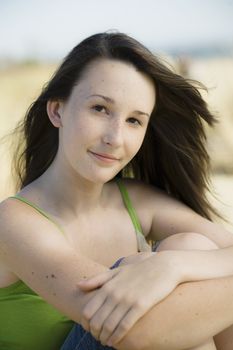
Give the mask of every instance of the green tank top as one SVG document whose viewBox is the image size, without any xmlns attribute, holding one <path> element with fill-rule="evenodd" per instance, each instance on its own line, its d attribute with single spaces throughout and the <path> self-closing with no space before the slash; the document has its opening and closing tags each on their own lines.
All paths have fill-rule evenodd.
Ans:
<svg viewBox="0 0 233 350">
<path fill-rule="evenodd" d="M 64 342 L 74 323 L 49 304 L 26 285 L 23 281 L 20 280 L 6 287 L 0 288 L 0 350 L 58 350 Z M 132 205 L 126 189 L 120 180 L 116 180 L 121 192 L 124 203 L 132 220 L 136 232 L 138 244 L 138 251 L 149 251 L 151 248 L 146 241 L 143 234 L 138 217 Z M 55 224 L 63 234 L 63 228 L 55 222 L 47 213 L 25 198 L 18 195 L 9 198 L 15 198 L 31 206 Z"/>
</svg>

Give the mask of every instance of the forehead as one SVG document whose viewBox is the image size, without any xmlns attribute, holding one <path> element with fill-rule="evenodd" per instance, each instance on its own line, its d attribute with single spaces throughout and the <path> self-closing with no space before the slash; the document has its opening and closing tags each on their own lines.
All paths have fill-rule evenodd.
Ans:
<svg viewBox="0 0 233 350">
<path fill-rule="evenodd" d="M 117 60 L 109 59 L 100 59 L 94 61 L 86 67 L 82 75 L 82 77 L 74 88 L 73 92 L 83 98 L 84 98 L 92 94 L 100 94 L 111 97 L 119 103 L 127 102 L 127 104 L 133 104 L 137 103 L 137 107 L 143 108 L 148 110 L 148 108 L 152 110 L 155 103 L 155 88 L 154 83 L 151 78 L 140 72 L 131 64 Z"/>
</svg>

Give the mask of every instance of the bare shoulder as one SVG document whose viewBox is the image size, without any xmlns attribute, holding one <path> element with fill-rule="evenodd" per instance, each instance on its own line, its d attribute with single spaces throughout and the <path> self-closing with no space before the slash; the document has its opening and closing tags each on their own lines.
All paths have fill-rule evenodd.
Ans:
<svg viewBox="0 0 233 350">
<path fill-rule="evenodd" d="M 139 218 L 145 227 L 147 226 L 148 231 L 147 238 L 154 240 L 161 240 L 173 234 L 185 232 L 193 232 L 202 234 L 216 243 L 220 247 L 225 247 L 233 245 L 233 234 L 225 229 L 222 225 L 208 220 L 197 213 L 183 203 L 157 188 L 133 179 L 127 179 L 123 181 L 129 193 L 132 202 L 138 214 Z"/>
<path fill-rule="evenodd" d="M 145 210 L 149 211 L 154 217 L 155 211 L 160 215 L 164 214 L 169 209 L 174 209 L 184 210 L 190 213 L 193 212 L 190 208 L 167 193 L 156 187 L 134 179 L 128 178 L 122 180 L 128 191 L 131 199 L 136 208 L 139 210 L 147 209 Z"/>
<path fill-rule="evenodd" d="M 180 206 L 180 203 L 172 198 L 167 194 L 154 186 L 150 185 L 138 180 L 130 178 L 121 180 L 126 188 L 133 206 L 135 209 L 140 221 L 143 231 L 144 235 L 148 237 L 153 229 L 159 236 L 160 228 L 159 222 L 164 220 L 164 215 L 168 215 L 168 207 Z M 158 223 L 155 227 L 154 222 Z"/>
<path fill-rule="evenodd" d="M 167 194 L 156 187 L 145 183 L 141 181 L 137 180 L 133 178 L 123 178 L 125 179 L 121 179 L 121 180 L 127 188 L 127 189 L 132 197 L 136 197 L 145 200 L 151 199 L 159 197 L 164 198 L 169 198 Z"/>
<path fill-rule="evenodd" d="M 197 222 L 199 223 L 207 220 L 201 217 L 190 208 L 170 195 L 152 185 L 146 184 L 134 179 L 124 179 L 123 182 L 127 189 L 132 202 L 142 223 L 147 227 L 147 235 L 149 239 L 158 240 L 163 239 L 172 234 L 180 232 L 194 232 L 197 227 Z"/>
<path fill-rule="evenodd" d="M 51 236 L 55 241 L 60 239 L 65 240 L 65 239 L 60 233 L 60 237 L 57 233 L 57 230 L 52 223 L 50 223 L 47 219 L 40 215 L 34 210 L 29 206 L 19 201 L 14 199 L 9 198 L 0 203 L 0 237 L 1 241 L 6 240 L 12 240 L 16 243 L 24 238 L 30 241 L 30 233 L 37 232 L 37 235 L 33 234 L 33 240 L 35 241 L 39 240 L 43 237 L 48 237 L 49 235 L 45 233 L 49 230 L 51 232 Z"/>
<path fill-rule="evenodd" d="M 30 207 L 19 201 L 14 199 L 9 198 L 0 203 L 0 254 L 1 260 L 5 262 L 13 272 L 17 274 L 17 256 L 20 256 L 22 265 L 27 264 L 30 256 L 34 256 L 34 259 L 38 258 L 42 259 L 42 257 L 46 258 L 46 254 L 51 253 L 51 249 L 47 249 L 45 248 L 63 246 L 64 248 L 67 244 L 65 238 L 51 222 L 39 214 Z M 54 254 L 56 254 L 56 249 L 54 249 Z"/>
<path fill-rule="evenodd" d="M 77 286 L 77 282 L 85 276 L 90 277 L 99 273 L 107 270 L 107 268 L 77 253 L 54 224 L 27 206 L 20 202 L 13 199 L 8 199 L 0 204 L 0 258 L 3 262 L 15 275 L 49 303 L 73 320 L 79 323 L 80 311 L 85 297 L 80 297 Z"/>
<path fill-rule="evenodd" d="M 9 198 L 0 204 L 0 258 L 12 272 L 16 274 L 21 279 L 27 282 L 37 289 L 38 286 L 44 284 L 44 278 L 37 280 L 31 272 L 36 272 L 38 276 L 44 276 L 48 275 L 49 271 L 54 271 L 59 269 L 71 277 L 72 273 L 72 268 L 69 272 L 65 271 L 68 266 L 72 267 L 77 271 L 77 260 L 85 260 L 85 256 L 79 256 L 67 239 L 51 221 L 39 214 L 32 208 L 19 201 Z M 42 279 L 43 283 L 41 284 Z"/>
</svg>

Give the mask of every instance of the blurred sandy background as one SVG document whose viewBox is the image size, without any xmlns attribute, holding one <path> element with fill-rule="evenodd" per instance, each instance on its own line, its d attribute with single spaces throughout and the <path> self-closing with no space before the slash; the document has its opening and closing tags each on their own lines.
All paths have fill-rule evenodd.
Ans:
<svg viewBox="0 0 233 350">
<path fill-rule="evenodd" d="M 212 169 L 213 191 L 219 200 L 212 198 L 213 202 L 226 218 L 233 222 L 233 58 L 210 58 L 194 59 L 183 57 L 178 60 L 173 61 L 177 71 L 191 78 L 196 79 L 202 82 L 209 88 L 209 92 L 203 94 L 211 109 L 217 115 L 219 122 L 214 131 L 208 129 L 208 146 L 212 161 Z M 56 64 L 41 64 L 29 63 L 8 66 L 0 68 L 0 137 L 8 133 L 16 124 L 19 119 L 22 118 L 26 110 L 35 97 L 39 94 L 43 85 L 44 85 L 56 68 Z M 9 143 L 5 142 L 0 145 L 1 168 L 0 175 L 0 199 L 3 199 L 14 192 L 12 185 L 12 178 L 10 168 L 10 152 Z M 233 227 L 230 223 L 225 225 L 232 228 L 233 232 Z"/>
</svg>

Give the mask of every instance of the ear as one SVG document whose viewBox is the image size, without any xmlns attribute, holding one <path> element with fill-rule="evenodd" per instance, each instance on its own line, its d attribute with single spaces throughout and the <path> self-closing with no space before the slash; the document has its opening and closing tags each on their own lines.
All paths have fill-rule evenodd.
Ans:
<svg viewBox="0 0 233 350">
<path fill-rule="evenodd" d="M 58 100 L 49 100 L 47 103 L 47 113 L 50 120 L 53 125 L 58 128 L 63 126 L 62 123 L 61 117 L 60 113 L 62 109 L 62 102 Z"/>
</svg>

